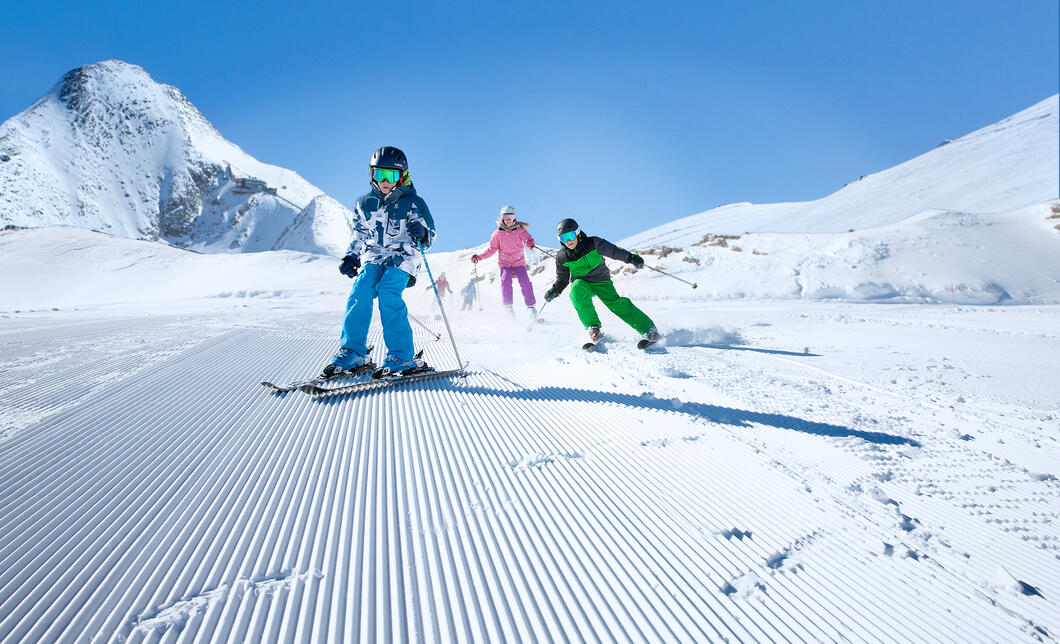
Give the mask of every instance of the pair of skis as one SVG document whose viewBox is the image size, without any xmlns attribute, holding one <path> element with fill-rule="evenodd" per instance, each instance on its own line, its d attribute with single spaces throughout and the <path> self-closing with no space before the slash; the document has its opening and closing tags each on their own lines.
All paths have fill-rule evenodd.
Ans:
<svg viewBox="0 0 1060 644">
<path fill-rule="evenodd" d="M 324 397 L 349 394 L 392 387 L 403 384 L 448 377 L 462 377 L 466 375 L 464 368 L 439 371 L 427 366 L 398 374 L 386 375 L 376 378 L 329 386 L 330 382 L 347 378 L 360 378 L 374 371 L 375 365 L 369 363 L 353 370 L 345 371 L 329 377 L 322 376 L 284 384 L 276 384 L 266 381 L 260 383 L 269 388 L 275 393 L 286 393 L 297 389 L 315 397 Z"/>
<path fill-rule="evenodd" d="M 261 381 L 262 385 L 273 390 L 273 393 L 286 393 L 296 389 L 316 397 L 334 396 L 390 387 L 402 384 L 446 377 L 463 376 L 466 365 L 459 369 L 439 371 L 426 365 L 398 373 L 389 373 L 377 368 L 375 364 L 369 360 L 363 364 L 352 369 L 328 375 L 322 374 L 313 378 L 278 385 L 268 381 Z M 327 386 L 329 382 L 352 378 L 360 380 L 334 386 Z M 373 379 L 367 380 L 361 379 L 366 375 L 371 375 Z M 419 359 L 423 356 L 421 350 L 414 358 Z M 368 347 L 369 356 L 373 347 Z"/>
<path fill-rule="evenodd" d="M 426 366 L 415 370 L 403 372 L 395 375 L 387 375 L 369 380 L 331 387 L 327 387 L 322 383 L 314 383 L 304 384 L 299 387 L 300 390 L 315 397 L 326 397 L 350 394 L 393 387 L 405 384 L 443 378 L 466 377 L 465 366 L 461 368 L 441 371 Z"/>
<path fill-rule="evenodd" d="M 582 345 L 582 349 L 586 351 L 595 351 L 600 343 L 604 342 L 604 336 L 602 336 L 595 341 L 590 341 Z M 658 340 L 652 341 L 646 339 L 642 339 L 637 342 L 637 348 L 643 351 L 655 344 Z"/>
</svg>

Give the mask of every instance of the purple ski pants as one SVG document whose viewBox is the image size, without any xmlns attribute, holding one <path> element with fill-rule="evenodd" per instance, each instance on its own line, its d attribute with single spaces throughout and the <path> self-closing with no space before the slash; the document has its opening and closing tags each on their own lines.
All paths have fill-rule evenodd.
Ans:
<svg viewBox="0 0 1060 644">
<path fill-rule="evenodd" d="M 536 300 L 531 282 L 525 265 L 522 266 L 500 267 L 501 287 L 502 301 L 504 306 L 511 306 L 513 303 L 513 296 L 512 279 L 513 275 L 518 279 L 521 289 L 524 301 L 526 306 L 532 306 L 536 304 Z"/>
</svg>

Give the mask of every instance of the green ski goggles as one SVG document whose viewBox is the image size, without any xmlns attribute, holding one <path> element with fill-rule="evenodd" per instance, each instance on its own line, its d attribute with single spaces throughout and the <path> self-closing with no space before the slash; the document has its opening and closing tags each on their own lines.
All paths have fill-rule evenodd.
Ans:
<svg viewBox="0 0 1060 644">
<path fill-rule="evenodd" d="M 374 181 L 379 182 L 398 183 L 401 177 L 402 171 L 397 169 L 385 168 L 375 167 L 377 168 L 372 168 L 372 177 Z"/>
<path fill-rule="evenodd" d="M 578 235 L 578 231 L 570 231 L 559 235 L 560 241 L 564 243 L 576 240 Z"/>
</svg>

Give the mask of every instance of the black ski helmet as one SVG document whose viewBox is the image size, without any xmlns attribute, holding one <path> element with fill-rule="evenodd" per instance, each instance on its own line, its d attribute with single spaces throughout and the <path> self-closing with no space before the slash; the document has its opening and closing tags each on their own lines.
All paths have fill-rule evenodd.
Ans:
<svg viewBox="0 0 1060 644">
<path fill-rule="evenodd" d="M 388 146 L 384 146 L 374 152 L 371 158 L 370 167 L 375 167 L 397 169 L 403 171 L 408 171 L 408 164 L 406 156 L 404 152 L 396 147 Z"/>
<path fill-rule="evenodd" d="M 570 218 L 567 218 L 560 221 L 557 226 L 557 237 L 561 236 L 566 233 L 574 231 L 577 235 L 581 233 L 578 223 L 574 220 Z"/>
</svg>

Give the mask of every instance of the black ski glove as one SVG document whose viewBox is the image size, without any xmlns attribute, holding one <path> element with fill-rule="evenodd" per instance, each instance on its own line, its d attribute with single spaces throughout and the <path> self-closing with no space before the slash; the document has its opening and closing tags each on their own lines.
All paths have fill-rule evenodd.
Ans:
<svg viewBox="0 0 1060 644">
<path fill-rule="evenodd" d="M 418 221 L 409 220 L 406 225 L 406 231 L 414 242 L 426 243 L 428 235 L 426 227 Z"/>
<path fill-rule="evenodd" d="M 343 258 L 339 268 L 340 272 L 350 278 L 355 278 L 360 267 L 360 261 L 356 256 L 348 255 Z"/>
<path fill-rule="evenodd" d="M 631 252 L 627 258 L 627 262 L 633 265 L 634 267 L 639 268 L 644 265 L 644 259 L 640 256 L 636 254 Z"/>
<path fill-rule="evenodd" d="M 545 302 L 550 302 L 558 296 L 561 293 L 553 287 L 548 290 L 544 295 Z"/>
</svg>

